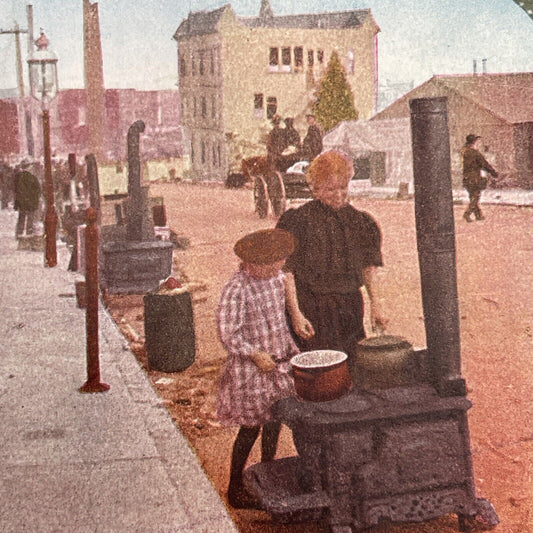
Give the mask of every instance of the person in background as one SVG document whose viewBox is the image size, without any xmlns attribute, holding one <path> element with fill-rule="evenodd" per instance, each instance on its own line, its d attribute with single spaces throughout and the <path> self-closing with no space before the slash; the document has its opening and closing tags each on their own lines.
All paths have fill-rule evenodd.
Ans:
<svg viewBox="0 0 533 533">
<path fill-rule="evenodd" d="M 286 141 L 285 128 L 281 128 L 281 117 L 276 114 L 271 118 L 272 128 L 269 133 L 267 143 L 267 158 L 270 169 L 276 170 L 282 158 L 282 154 L 287 147 Z"/>
<path fill-rule="evenodd" d="M 3 158 L 0 158 L 0 183 L 1 205 L 1 209 L 6 209 L 9 207 L 9 203 L 13 200 L 14 173 L 12 169 L 9 164 L 5 162 Z"/>
<path fill-rule="evenodd" d="M 308 128 L 306 135 L 302 143 L 302 153 L 301 158 L 302 160 L 311 161 L 322 152 L 323 146 L 322 137 L 322 133 L 319 127 L 316 123 L 314 114 L 307 114 L 306 117 Z"/>
<path fill-rule="evenodd" d="M 291 357 L 299 352 L 292 337 L 286 319 L 284 275 L 281 270 L 287 257 L 294 251 L 294 240 L 290 233 L 280 229 L 267 229 L 246 235 L 235 244 L 234 251 L 242 262 L 239 269 L 226 284 L 221 293 L 216 315 L 220 339 L 227 352 L 227 359 L 217 390 L 217 417 L 223 425 L 240 427 L 232 450 L 228 500 L 233 508 L 260 508 L 258 500 L 246 490 L 243 484 L 243 471 L 252 448 L 261 430 L 261 462 L 274 460 L 281 423 L 273 421 L 270 411 L 271 404 L 280 399 L 295 395 L 294 383 L 289 371 Z"/>
<path fill-rule="evenodd" d="M 39 202 L 41 190 L 39 182 L 35 175 L 29 171 L 30 164 L 27 160 L 23 160 L 20 165 L 20 169 L 15 176 L 14 189 L 15 199 L 14 208 L 19 211 L 16 229 L 16 239 L 24 234 L 29 235 L 33 234 L 34 217 L 36 212 L 39 207 Z"/>
<path fill-rule="evenodd" d="M 468 192 L 469 196 L 469 204 L 462 217 L 468 222 L 473 222 L 469 215 L 474 214 L 476 220 L 483 220 L 484 217 L 479 206 L 481 192 L 487 187 L 487 178 L 482 175 L 482 171 L 489 173 L 494 177 L 498 175 L 494 168 L 488 163 L 484 156 L 480 153 L 479 148 L 481 137 L 470 133 L 466 138 L 466 142 L 461 152 L 463 167 L 463 185 Z"/>
<path fill-rule="evenodd" d="M 302 351 L 329 349 L 343 351 L 351 358 L 356 356 L 357 343 L 366 336 L 363 322 L 364 305 L 361 287 L 365 286 L 370 302 L 370 317 L 373 330 L 383 330 L 388 323 L 382 312 L 377 291 L 376 270 L 383 264 L 381 249 L 381 232 L 377 223 L 370 215 L 351 206 L 348 202 L 348 183 L 354 172 L 352 162 L 346 155 L 336 151 L 328 151 L 321 154 L 312 161 L 306 174 L 314 199 L 295 209 L 289 209 L 279 219 L 277 227 L 288 231 L 295 237 L 296 247 L 294 253 L 288 258 L 285 267 L 285 275 L 287 306 L 297 343 Z"/>
</svg>

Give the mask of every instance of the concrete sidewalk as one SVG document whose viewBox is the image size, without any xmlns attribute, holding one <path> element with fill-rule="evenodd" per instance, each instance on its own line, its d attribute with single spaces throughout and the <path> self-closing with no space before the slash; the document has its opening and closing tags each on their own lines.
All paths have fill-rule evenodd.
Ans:
<svg viewBox="0 0 533 533">
<path fill-rule="evenodd" d="M 11 210 L 0 210 L 0 413 L 2 428 L 0 439 L 0 529 L 3 533 L 54 532 L 139 532 L 236 533 L 237 529 L 184 437 L 174 424 L 115 324 L 104 309 L 100 310 L 100 367 L 102 381 L 110 385 L 110 391 L 83 395 L 77 390 L 87 380 L 86 357 L 85 311 L 77 308 L 74 293 L 76 275 L 67 271 L 68 255 L 65 248 L 58 248 L 58 266 L 50 269 L 43 266 L 43 252 L 18 251 L 14 233 L 17 213 Z"/>
</svg>

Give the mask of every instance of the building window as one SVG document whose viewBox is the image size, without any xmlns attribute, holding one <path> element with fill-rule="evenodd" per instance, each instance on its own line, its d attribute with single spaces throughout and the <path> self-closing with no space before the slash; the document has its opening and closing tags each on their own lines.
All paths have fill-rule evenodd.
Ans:
<svg viewBox="0 0 533 533">
<path fill-rule="evenodd" d="M 267 119 L 271 119 L 277 112 L 277 98 L 275 97 L 268 97 L 267 100 Z"/>
<path fill-rule="evenodd" d="M 291 68 L 291 48 L 287 47 L 283 47 L 285 48 L 282 48 L 282 66 L 281 68 L 282 72 L 290 72 Z"/>
<path fill-rule="evenodd" d="M 294 65 L 295 71 L 300 72 L 303 70 L 303 48 L 301 47 L 295 47 L 294 50 Z"/>
<path fill-rule="evenodd" d="M 254 118 L 260 119 L 264 118 L 264 97 L 262 93 L 256 93 L 258 94 L 254 94 L 254 115 L 253 113 Z"/>
<path fill-rule="evenodd" d="M 85 107 L 79 107 L 78 110 L 78 126 L 86 126 L 87 110 Z"/>
<path fill-rule="evenodd" d="M 199 73 L 200 75 L 204 75 L 204 52 L 202 51 L 200 52 L 199 63 Z"/>
<path fill-rule="evenodd" d="M 201 161 L 202 165 L 205 165 L 206 161 L 206 146 L 204 141 L 202 139 L 201 146 Z"/>
<path fill-rule="evenodd" d="M 201 98 L 201 114 L 202 118 L 206 118 L 207 116 L 207 106 L 206 99 L 203 95 Z"/>
<path fill-rule="evenodd" d="M 354 74 L 355 68 L 355 57 L 354 50 L 350 49 L 347 54 L 346 61 L 346 72 L 349 74 Z"/>
<path fill-rule="evenodd" d="M 187 75 L 186 70 L 186 62 L 184 57 L 182 55 L 180 58 L 180 76 L 184 77 Z"/>
<path fill-rule="evenodd" d="M 323 64 L 324 60 L 324 51 L 322 50 L 318 50 L 317 53 L 317 59 L 318 63 Z"/>
<path fill-rule="evenodd" d="M 272 72 L 277 72 L 279 69 L 279 49 L 277 48 L 270 48 L 269 61 L 269 71 Z"/>
<path fill-rule="evenodd" d="M 215 95 L 212 95 L 211 98 L 211 117 L 212 119 L 216 119 L 216 102 Z"/>
<path fill-rule="evenodd" d="M 194 54 L 191 60 L 191 72 L 194 77 L 196 74 L 196 64 Z"/>
<path fill-rule="evenodd" d="M 216 166 L 217 161 L 216 158 L 216 148 L 214 144 L 212 146 L 212 165 L 213 167 Z"/>
<path fill-rule="evenodd" d="M 196 97 L 197 96 L 193 97 L 193 116 L 196 117 L 197 115 L 197 101 Z"/>
<path fill-rule="evenodd" d="M 314 63 L 314 50 L 308 50 L 307 56 L 308 60 L 308 65 L 311 69 L 313 67 Z"/>
<path fill-rule="evenodd" d="M 214 54 L 213 50 L 211 50 L 210 55 L 210 74 L 213 75 L 214 75 L 215 71 L 215 61 Z"/>
<path fill-rule="evenodd" d="M 221 148 L 219 143 L 217 146 L 218 163 L 218 167 L 220 167 L 222 166 L 221 159 Z"/>
</svg>

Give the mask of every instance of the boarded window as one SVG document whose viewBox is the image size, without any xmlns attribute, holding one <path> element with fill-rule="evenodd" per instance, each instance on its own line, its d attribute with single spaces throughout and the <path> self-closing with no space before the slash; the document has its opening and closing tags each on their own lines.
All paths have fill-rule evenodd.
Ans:
<svg viewBox="0 0 533 533">
<path fill-rule="evenodd" d="M 301 47 L 295 47 L 294 50 L 294 64 L 295 70 L 299 71 L 303 70 L 303 48 Z"/>
<path fill-rule="evenodd" d="M 269 63 L 270 66 L 272 67 L 276 66 L 276 68 L 279 64 L 279 49 L 277 48 L 270 48 Z"/>
<path fill-rule="evenodd" d="M 268 97 L 267 100 L 267 119 L 271 119 L 277 112 L 277 98 L 275 97 Z"/>
</svg>

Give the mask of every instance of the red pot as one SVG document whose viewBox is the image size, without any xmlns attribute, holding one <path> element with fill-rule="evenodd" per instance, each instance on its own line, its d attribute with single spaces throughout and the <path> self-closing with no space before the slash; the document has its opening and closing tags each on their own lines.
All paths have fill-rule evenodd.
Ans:
<svg viewBox="0 0 533 533">
<path fill-rule="evenodd" d="M 317 351 L 304 352 L 293 357 L 291 363 L 296 392 L 302 399 L 312 401 L 327 401 L 339 398 L 351 389 L 351 381 L 347 361 L 347 355 L 342 352 L 330 350 L 315 350 Z"/>
</svg>

